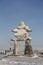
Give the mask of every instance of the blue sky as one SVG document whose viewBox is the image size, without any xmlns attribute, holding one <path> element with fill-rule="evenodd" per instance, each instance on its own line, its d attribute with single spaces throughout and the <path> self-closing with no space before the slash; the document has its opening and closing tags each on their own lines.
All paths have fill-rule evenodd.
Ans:
<svg viewBox="0 0 43 65">
<path fill-rule="evenodd" d="M 14 43 L 9 40 L 12 38 L 13 38 L 13 33 L 11 31 L 12 29 L 18 26 L 19 22 L 24 21 L 25 24 L 29 26 L 32 30 L 32 32 L 30 34 L 32 38 L 32 43 L 31 43 L 34 49 L 35 48 L 43 48 L 43 0 L 0 0 L 0 50 L 10 48 L 8 47 L 13 47 L 13 45 Z"/>
</svg>

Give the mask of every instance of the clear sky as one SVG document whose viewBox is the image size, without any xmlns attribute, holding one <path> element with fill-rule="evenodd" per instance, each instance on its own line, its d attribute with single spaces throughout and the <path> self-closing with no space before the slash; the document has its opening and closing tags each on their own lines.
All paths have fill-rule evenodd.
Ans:
<svg viewBox="0 0 43 65">
<path fill-rule="evenodd" d="M 18 26 L 19 22 L 24 21 L 25 24 L 29 26 L 32 30 L 32 34 L 31 32 L 30 34 L 32 38 L 32 43 L 31 43 L 34 49 L 35 48 L 43 48 L 43 0 L 0 0 L 0 50 L 5 49 L 10 47 L 14 47 L 13 46 L 14 43 L 9 40 L 12 38 L 13 38 L 13 32 L 12 34 L 11 30 Z"/>
</svg>

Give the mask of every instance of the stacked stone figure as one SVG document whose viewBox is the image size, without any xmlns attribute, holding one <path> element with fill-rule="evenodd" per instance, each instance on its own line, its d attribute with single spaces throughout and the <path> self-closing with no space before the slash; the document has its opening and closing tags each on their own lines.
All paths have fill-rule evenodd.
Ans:
<svg viewBox="0 0 43 65">
<path fill-rule="evenodd" d="M 11 39 L 15 42 L 14 45 L 14 54 L 16 55 L 20 55 L 20 43 L 18 42 L 23 41 L 25 41 L 25 49 L 24 54 L 28 54 L 29 55 L 33 54 L 33 52 L 31 44 L 31 38 L 29 34 L 27 33 L 32 31 L 29 27 L 24 24 L 24 22 L 20 22 L 19 26 L 11 31 L 14 32 L 14 39 Z"/>
</svg>

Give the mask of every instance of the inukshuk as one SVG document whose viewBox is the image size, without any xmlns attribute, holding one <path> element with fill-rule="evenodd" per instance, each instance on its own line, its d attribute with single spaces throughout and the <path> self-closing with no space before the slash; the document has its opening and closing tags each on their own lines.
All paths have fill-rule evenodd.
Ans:
<svg viewBox="0 0 43 65">
<path fill-rule="evenodd" d="M 31 44 L 31 40 L 32 40 L 28 32 L 31 32 L 32 31 L 29 27 L 24 24 L 24 22 L 20 22 L 19 26 L 11 31 L 14 32 L 14 39 L 11 39 L 15 42 L 14 45 L 14 54 L 16 55 L 20 55 L 20 41 L 25 41 L 25 47 L 24 54 L 28 54 L 29 55 L 33 54 L 33 52 Z"/>
</svg>

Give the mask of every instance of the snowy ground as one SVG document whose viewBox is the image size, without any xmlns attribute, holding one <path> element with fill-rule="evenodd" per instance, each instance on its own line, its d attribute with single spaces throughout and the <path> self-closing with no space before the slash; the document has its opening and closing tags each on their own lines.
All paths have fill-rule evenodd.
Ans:
<svg viewBox="0 0 43 65">
<path fill-rule="evenodd" d="M 32 58 L 20 56 L 14 57 L 9 56 L 11 57 L 4 58 L 1 60 L 0 61 L 0 65 L 43 65 L 43 58 Z"/>
</svg>

